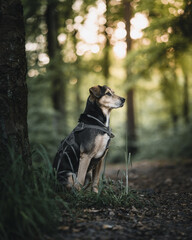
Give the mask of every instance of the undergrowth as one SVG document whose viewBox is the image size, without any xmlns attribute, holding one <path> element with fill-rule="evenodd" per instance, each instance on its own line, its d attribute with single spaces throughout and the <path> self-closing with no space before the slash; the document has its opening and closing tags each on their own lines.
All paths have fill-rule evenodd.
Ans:
<svg viewBox="0 0 192 240">
<path fill-rule="evenodd" d="M 117 180 L 105 179 L 100 181 L 101 182 L 99 188 L 99 193 L 97 194 L 93 192 L 89 189 L 79 191 L 79 192 L 74 189 L 66 191 L 60 193 L 61 198 L 67 203 L 68 207 L 69 210 L 70 208 L 72 218 L 78 217 L 82 212 L 84 209 L 93 208 L 98 209 L 113 208 L 113 209 L 122 207 L 125 208 L 131 208 L 132 206 L 141 207 L 145 204 L 143 199 L 141 199 L 139 195 L 136 191 L 132 190 L 129 190 L 129 193 L 126 193 L 126 189 L 125 185 L 122 180 Z"/>
<path fill-rule="evenodd" d="M 29 168 L 20 157 L 16 156 L 12 150 L 10 150 L 9 162 L 6 162 L 1 159 L 0 170 L 1 179 L 0 186 L 0 239 L 6 240 L 27 239 L 40 239 L 44 232 L 52 232 L 58 222 L 58 220 L 61 215 L 59 205 L 64 204 L 64 203 L 54 191 L 55 179 L 50 166 L 44 158 L 42 162 L 42 154 L 40 154 L 39 150 L 34 153 L 35 157 L 41 161 L 41 167 L 37 168 L 33 166 Z"/>
<path fill-rule="evenodd" d="M 130 189 L 128 185 L 128 174 L 129 166 L 131 163 L 130 155 L 126 149 L 125 154 L 126 170 L 124 174 L 125 184 L 122 177 L 118 180 L 113 180 L 109 178 L 105 178 L 106 158 L 104 164 L 104 168 L 102 176 L 99 183 L 98 194 L 91 191 L 90 186 L 87 190 L 83 189 L 79 192 L 73 187 L 69 192 L 67 190 L 60 194 L 63 200 L 68 203 L 68 208 L 75 212 L 76 212 L 82 209 L 94 207 L 95 208 L 115 208 L 122 207 L 126 208 L 134 205 L 138 207 L 138 206 L 142 206 L 143 203 L 136 192 L 136 191 Z M 118 173 L 117 176 L 118 178 Z"/>
<path fill-rule="evenodd" d="M 6 240 L 43 239 L 44 234 L 50 234 L 56 230 L 62 218 L 65 218 L 65 212 L 74 219 L 86 208 L 114 208 L 123 207 L 140 206 L 143 204 L 137 193 L 134 191 L 129 189 L 128 193 L 122 179 L 120 180 L 105 179 L 104 175 L 100 182 L 98 195 L 88 189 L 79 191 L 79 192 L 72 188 L 71 190 L 61 190 L 53 172 L 48 155 L 43 147 L 38 147 L 33 153 L 33 166 L 29 168 L 20 157 L 16 157 L 11 149 L 9 162 L 3 161 L 0 162 L 0 173 L 1 177 L 0 188 L 0 239 Z"/>
</svg>

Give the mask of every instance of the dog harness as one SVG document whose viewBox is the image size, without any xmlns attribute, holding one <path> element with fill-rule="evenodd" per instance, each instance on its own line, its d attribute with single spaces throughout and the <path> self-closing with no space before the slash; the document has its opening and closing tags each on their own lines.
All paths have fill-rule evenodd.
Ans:
<svg viewBox="0 0 192 240">
<path fill-rule="evenodd" d="M 60 145 L 57 152 L 54 162 L 54 166 L 52 167 L 56 168 L 58 179 L 61 182 L 65 182 L 66 178 L 66 174 L 70 172 L 71 173 L 76 173 L 78 170 L 79 161 L 80 153 L 80 148 L 75 139 L 75 134 L 82 131 L 86 129 L 96 129 L 108 134 L 109 138 L 106 148 L 103 154 L 99 159 L 95 159 L 94 162 L 96 163 L 103 157 L 107 150 L 110 142 L 110 139 L 114 137 L 114 136 L 110 128 L 105 126 L 100 120 L 88 114 L 86 116 L 98 122 L 101 125 L 86 124 L 83 122 L 79 122 L 77 126 L 76 126 L 68 137 L 61 141 Z"/>
</svg>

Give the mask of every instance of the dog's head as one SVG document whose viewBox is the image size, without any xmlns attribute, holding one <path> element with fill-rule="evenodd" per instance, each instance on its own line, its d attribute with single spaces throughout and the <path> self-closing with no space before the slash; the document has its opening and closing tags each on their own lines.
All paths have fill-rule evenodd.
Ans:
<svg viewBox="0 0 192 240">
<path fill-rule="evenodd" d="M 101 86 L 97 85 L 99 86 L 95 86 L 89 89 L 90 95 L 90 101 L 96 101 L 101 108 L 106 108 L 110 110 L 116 108 L 122 107 L 124 105 L 125 99 L 121 97 L 116 95 L 110 88 L 104 85 L 105 86 Z"/>
</svg>

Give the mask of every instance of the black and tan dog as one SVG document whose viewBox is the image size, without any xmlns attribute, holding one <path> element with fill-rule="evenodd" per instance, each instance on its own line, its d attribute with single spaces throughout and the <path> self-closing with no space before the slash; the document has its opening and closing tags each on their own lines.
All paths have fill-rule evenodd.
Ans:
<svg viewBox="0 0 192 240">
<path fill-rule="evenodd" d="M 87 100 L 85 111 L 80 116 L 78 125 L 67 138 L 62 141 L 54 160 L 53 167 L 56 169 L 58 181 L 65 186 L 69 187 L 73 185 L 78 190 L 85 186 L 88 180 L 92 179 L 92 190 L 97 193 L 98 191 L 99 176 L 102 162 L 107 152 L 110 139 L 115 135 L 113 135 L 109 126 L 110 113 L 112 109 L 118 108 L 123 106 L 125 99 L 116 95 L 108 86 L 96 86 L 89 89 L 90 94 Z"/>
</svg>

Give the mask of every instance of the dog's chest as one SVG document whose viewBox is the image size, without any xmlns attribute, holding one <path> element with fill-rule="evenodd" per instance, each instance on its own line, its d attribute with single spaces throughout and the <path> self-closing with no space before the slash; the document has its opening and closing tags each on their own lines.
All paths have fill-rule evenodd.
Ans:
<svg viewBox="0 0 192 240">
<path fill-rule="evenodd" d="M 102 157 L 106 149 L 108 144 L 109 138 L 108 134 L 103 134 L 105 135 L 98 135 L 95 140 L 95 153 L 96 153 L 94 157 L 95 158 L 97 159 L 98 158 Z"/>
</svg>

